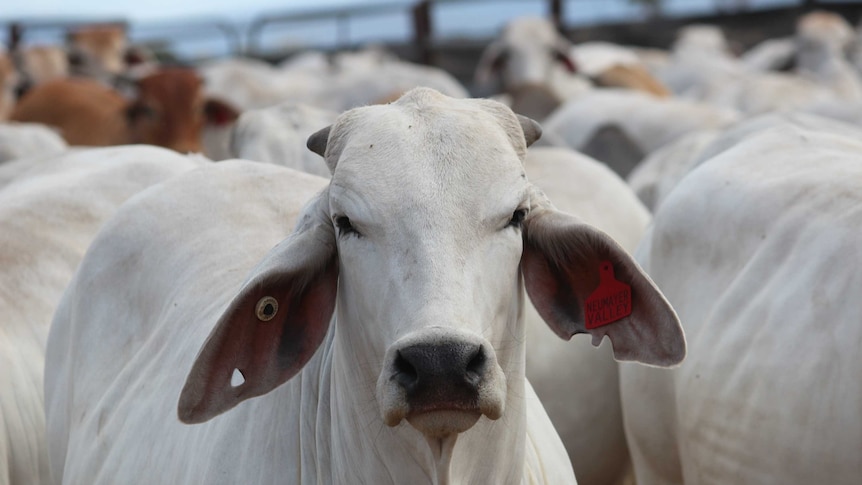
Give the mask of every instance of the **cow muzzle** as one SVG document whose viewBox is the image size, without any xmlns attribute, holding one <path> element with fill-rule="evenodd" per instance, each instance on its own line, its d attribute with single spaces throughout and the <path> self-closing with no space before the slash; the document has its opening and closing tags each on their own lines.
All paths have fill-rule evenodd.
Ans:
<svg viewBox="0 0 862 485">
<path fill-rule="evenodd" d="M 404 419 L 426 436 L 437 438 L 462 432 L 472 427 L 482 415 L 494 420 L 500 418 L 504 409 L 506 382 L 492 346 L 485 339 L 463 331 L 433 326 L 411 334 L 395 343 L 387 350 L 382 371 L 377 383 L 377 393 L 383 418 L 387 425 L 396 426 Z"/>
</svg>

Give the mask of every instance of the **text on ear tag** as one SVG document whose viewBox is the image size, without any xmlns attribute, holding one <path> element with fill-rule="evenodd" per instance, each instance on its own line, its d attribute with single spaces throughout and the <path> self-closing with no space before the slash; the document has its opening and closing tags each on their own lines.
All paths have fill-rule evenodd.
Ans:
<svg viewBox="0 0 862 485">
<path fill-rule="evenodd" d="M 586 300 L 584 307 L 586 329 L 593 329 L 619 320 L 631 314 L 632 308 L 631 290 L 629 285 L 615 279 L 613 267 L 611 261 L 602 261 L 599 266 L 600 284 Z"/>
</svg>

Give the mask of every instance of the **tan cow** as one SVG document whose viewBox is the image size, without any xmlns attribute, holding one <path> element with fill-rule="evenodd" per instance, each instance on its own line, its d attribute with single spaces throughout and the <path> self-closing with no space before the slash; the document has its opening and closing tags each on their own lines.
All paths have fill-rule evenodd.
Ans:
<svg viewBox="0 0 862 485">
<path fill-rule="evenodd" d="M 85 27 L 69 32 L 67 36 L 69 59 L 74 71 L 78 74 L 84 75 L 102 80 L 107 80 L 124 72 L 126 68 L 125 56 L 127 49 L 127 39 L 124 27 L 117 25 L 102 25 Z"/>
<path fill-rule="evenodd" d="M 238 114 L 232 107 L 221 101 L 205 98 L 201 79 L 192 69 L 166 67 L 138 81 L 136 97 L 131 100 L 94 80 L 69 78 L 52 82 L 36 87 L 20 99 L 11 116 L 12 120 L 41 123 L 56 127 L 70 145 L 104 146 L 137 143 L 151 144 L 170 148 L 182 152 L 198 152 L 202 150 L 201 133 L 205 123 L 223 125 L 236 119 Z"/>
</svg>

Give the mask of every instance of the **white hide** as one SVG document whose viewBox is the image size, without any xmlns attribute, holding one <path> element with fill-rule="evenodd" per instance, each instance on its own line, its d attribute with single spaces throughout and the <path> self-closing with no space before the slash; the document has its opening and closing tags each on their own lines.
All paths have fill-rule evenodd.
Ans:
<svg viewBox="0 0 862 485">
<path fill-rule="evenodd" d="M 621 484 L 630 471 L 630 462 L 624 434 L 618 381 L 618 370 L 609 344 L 594 349 L 586 340 L 574 339 L 566 342 L 549 330 L 533 306 L 529 305 L 525 310 L 527 330 L 527 375 L 568 451 L 579 485 Z M 525 166 L 529 179 L 554 201 L 558 209 L 576 215 L 585 222 L 603 230 L 620 243 L 626 251 L 633 252 L 651 218 L 649 213 L 620 178 L 603 164 L 567 148 L 532 147 L 528 151 Z"/>
<path fill-rule="evenodd" d="M 288 75 L 264 62 L 248 58 L 232 58 L 212 61 L 199 66 L 198 70 L 205 81 L 206 94 L 226 101 L 237 107 L 240 111 L 267 107 L 288 100 L 317 93 L 325 81 L 310 72 L 292 72 Z"/>
<path fill-rule="evenodd" d="M 546 132 L 564 139 L 569 146 L 576 150 L 583 149 L 595 132 L 604 125 L 617 125 L 644 152 L 648 154 L 689 132 L 700 129 L 721 128 L 735 122 L 739 116 L 734 110 L 714 107 L 706 104 L 676 99 L 661 99 L 635 92 L 607 89 L 593 92 L 566 103 L 550 116 L 543 125 Z"/>
<path fill-rule="evenodd" d="M 47 126 L 35 123 L 21 123 L 8 122 L 0 124 L 0 164 L 13 160 L 28 157 L 51 156 L 60 154 L 68 148 L 62 137 L 54 130 Z"/>
<path fill-rule="evenodd" d="M 65 288 L 101 224 L 128 198 L 145 188 L 197 165 L 182 156 L 161 148 L 141 146 L 90 150 L 42 161 L 28 173 L 22 173 L 0 191 L 0 262 L 0 380 L 0 483 L 7 485 L 26 485 L 48 483 L 48 472 L 42 380 L 46 340 L 52 315 Z"/>
<path fill-rule="evenodd" d="M 835 100 L 857 100 L 862 98 L 862 84 L 851 65 L 844 57 L 844 49 L 851 38 L 847 32 L 848 26 L 839 16 L 816 12 L 801 18 L 793 41 L 783 40 L 768 41 L 739 61 L 728 54 L 717 36 L 718 31 L 704 31 L 675 47 L 673 62 L 657 71 L 658 77 L 679 96 L 736 109 L 751 115 L 781 110 L 798 109 L 807 105 Z M 791 58 L 796 60 L 795 73 L 762 72 L 762 68 Z"/>
<path fill-rule="evenodd" d="M 862 177 L 862 144 L 854 137 L 814 131 L 786 124 L 755 134 L 700 166 L 680 182 L 656 214 L 652 230 L 638 251 L 638 258 L 678 310 L 691 347 L 686 361 L 680 368 L 667 372 L 622 364 L 621 381 L 626 430 L 639 484 L 726 483 L 807 485 L 812 483 L 857 484 L 862 473 L 862 421 L 858 418 L 862 405 L 860 304 L 862 248 L 858 229 L 862 223 L 862 200 L 857 184 Z"/>
<path fill-rule="evenodd" d="M 684 135 L 654 152 L 644 159 L 627 177 L 627 181 L 632 190 L 646 207 L 653 212 L 658 208 L 659 204 L 682 177 L 695 167 L 702 150 L 716 139 L 721 134 L 719 130 L 708 129 L 695 131 Z"/>
<path fill-rule="evenodd" d="M 643 65 L 639 57 L 632 49 L 608 42 L 593 41 L 595 42 L 586 42 L 574 45 L 569 52 L 579 72 L 587 76 L 595 76 L 617 65 L 630 65 L 639 66 Z"/>
<path fill-rule="evenodd" d="M 747 51 L 741 56 L 740 61 L 747 69 L 756 72 L 763 72 L 777 70 L 791 62 L 795 58 L 797 47 L 796 40 L 790 36 L 785 38 L 768 39 L 759 43 Z"/>
<path fill-rule="evenodd" d="M 331 174 L 322 157 L 306 148 L 306 141 L 311 134 L 333 123 L 337 117 L 337 113 L 302 104 L 287 103 L 268 108 L 247 111 L 242 114 L 235 124 L 232 135 L 231 150 L 233 157 L 276 164 L 328 178 Z"/>
<path fill-rule="evenodd" d="M 629 184 L 644 204 L 654 212 L 682 178 L 699 165 L 737 144 L 742 140 L 763 130 L 778 125 L 789 124 L 809 130 L 826 131 L 853 137 L 862 136 L 862 132 L 853 126 L 839 121 L 801 112 L 776 112 L 745 119 L 723 130 L 704 130 L 691 133 L 664 147 L 646 158 L 628 177 Z"/>
<path fill-rule="evenodd" d="M 402 61 L 387 53 L 372 51 L 338 55 L 333 62 L 334 66 L 328 80 L 314 97 L 296 100 L 339 113 L 360 106 L 393 101 L 409 90 L 420 86 L 434 89 L 450 97 L 461 98 L 468 98 L 468 92 L 453 76 L 441 69 Z"/>
<path fill-rule="evenodd" d="M 450 96 L 462 98 L 467 97 L 468 92 L 455 78 L 441 69 L 405 62 L 373 49 L 356 53 L 345 53 L 335 56 L 331 63 L 324 64 L 319 56 L 311 55 L 279 68 L 252 59 L 238 58 L 215 61 L 201 66 L 200 70 L 206 81 L 206 88 L 209 95 L 223 99 L 244 110 L 264 108 L 283 103 L 304 103 L 323 109 L 340 112 L 359 106 L 393 100 L 410 89 L 420 86 L 430 87 Z"/>
<path fill-rule="evenodd" d="M 390 105 L 360 108 L 341 115 L 329 132 L 325 158 L 334 171 L 329 187 L 324 179 L 264 163 L 226 162 L 180 176 L 125 205 L 96 239 L 58 309 L 49 341 L 46 382 L 51 464 L 56 483 L 371 483 L 574 483 L 574 478 L 564 448 L 524 375 L 523 287 L 547 309 L 546 273 L 537 257 L 555 257 L 542 245 L 547 239 L 574 246 L 561 255 L 588 258 L 576 274 L 599 278 L 593 257 L 610 258 L 635 291 L 632 317 L 590 331 L 596 344 L 609 335 L 617 357 L 667 365 L 683 358 L 684 342 L 674 313 L 653 286 L 609 238 L 576 223 L 569 230 L 584 230 L 588 241 L 553 239 L 565 219 L 522 175 L 526 145 L 536 137 L 536 127 L 494 101 L 449 99 L 429 89 L 416 89 Z M 468 424 L 461 408 L 421 411 L 403 407 L 389 372 L 403 343 L 426 336 L 462 335 L 483 343 L 489 388 L 478 395 L 476 406 L 503 405 Z M 276 321 L 262 320 L 259 291 L 277 296 Z M 289 348 L 271 356 L 278 332 L 303 332 L 278 344 Z M 549 318 L 561 334 L 570 332 L 560 318 L 564 311 Z M 244 381 L 237 389 L 230 386 L 233 369 L 240 369 Z M 261 372 L 287 367 L 289 373 L 261 378 Z M 457 420 L 460 434 L 435 434 L 454 426 L 447 416 Z M 309 143 L 320 150 L 323 139 L 316 136 Z M 301 204 L 323 188 L 300 212 Z M 235 348 L 220 354 L 221 343 Z M 233 359 L 252 355 L 251 363 Z"/>
</svg>

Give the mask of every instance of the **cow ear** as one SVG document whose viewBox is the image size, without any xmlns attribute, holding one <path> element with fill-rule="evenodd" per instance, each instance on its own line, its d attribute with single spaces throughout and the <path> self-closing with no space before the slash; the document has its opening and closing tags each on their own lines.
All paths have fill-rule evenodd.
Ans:
<svg viewBox="0 0 862 485">
<path fill-rule="evenodd" d="M 656 366 L 670 366 L 680 363 L 685 355 L 685 339 L 676 313 L 655 285 L 631 257 L 608 235 L 568 215 L 551 209 L 533 210 L 524 224 L 524 250 L 522 258 L 522 270 L 527 291 L 536 309 L 555 333 L 567 340 L 577 333 L 590 333 L 596 347 L 606 334 L 611 341 L 615 358 L 621 361 L 635 361 Z"/>
<path fill-rule="evenodd" d="M 271 250 L 252 272 L 249 278 L 222 315 L 195 360 L 179 399 L 178 416 L 183 423 L 198 423 L 206 421 L 232 408 L 244 400 L 267 393 L 297 374 L 312 357 L 325 338 L 336 301 L 338 270 L 334 231 L 326 215 L 306 213 L 304 220 L 294 233 Z M 312 206 L 312 212 L 320 212 L 315 206 L 324 207 L 322 194 Z"/>
<path fill-rule="evenodd" d="M 562 65 L 569 72 L 573 74 L 578 73 L 578 67 L 576 62 L 572 58 L 570 54 L 573 45 L 567 40 L 561 37 L 557 41 L 553 49 L 552 53 L 554 60 Z"/>
<path fill-rule="evenodd" d="M 494 73 L 500 71 L 504 66 L 507 61 L 508 55 L 508 51 L 504 45 L 499 41 L 495 41 L 488 45 L 483 52 L 477 64 L 476 70 L 474 74 L 474 82 L 478 85 L 484 85 L 489 83 Z"/>
<path fill-rule="evenodd" d="M 234 122 L 239 116 L 239 112 L 234 107 L 227 103 L 217 99 L 210 98 L 205 101 L 204 108 L 204 114 L 208 123 L 218 126 L 223 126 Z"/>
</svg>

